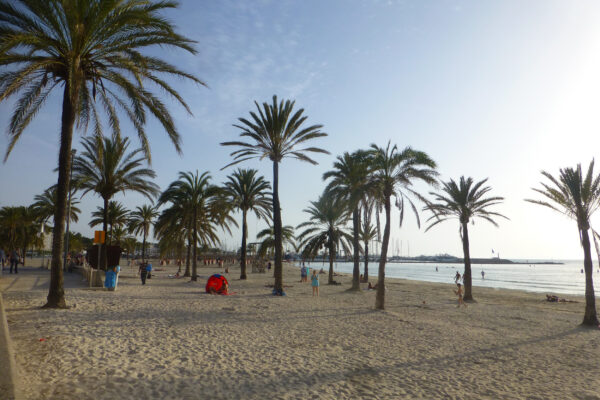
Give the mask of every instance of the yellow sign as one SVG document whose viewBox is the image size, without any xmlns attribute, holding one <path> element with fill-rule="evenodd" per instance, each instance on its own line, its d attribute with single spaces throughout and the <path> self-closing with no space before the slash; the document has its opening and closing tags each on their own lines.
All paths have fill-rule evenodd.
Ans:
<svg viewBox="0 0 600 400">
<path fill-rule="evenodd" d="M 105 236 L 106 232 L 104 231 L 95 231 L 94 238 L 94 244 L 101 244 L 105 243 Z"/>
</svg>

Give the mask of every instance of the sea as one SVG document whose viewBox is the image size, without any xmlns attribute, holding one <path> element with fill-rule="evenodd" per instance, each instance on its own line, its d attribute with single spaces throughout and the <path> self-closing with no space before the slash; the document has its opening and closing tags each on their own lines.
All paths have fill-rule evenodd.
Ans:
<svg viewBox="0 0 600 400">
<path fill-rule="evenodd" d="M 562 294 L 585 295 L 585 276 L 583 272 L 583 261 L 568 260 L 555 262 L 560 262 L 564 264 L 537 264 L 542 260 L 511 260 L 517 262 L 521 262 L 525 264 L 472 264 L 472 286 L 477 287 L 486 287 L 511 289 L 550 294 Z M 420 281 L 447 283 L 454 283 L 454 278 L 457 271 L 462 274 L 464 270 L 464 264 L 426 263 L 407 263 L 387 262 L 386 267 L 386 277 Z M 334 271 L 342 273 L 352 273 L 354 263 L 348 262 L 336 262 L 334 266 Z M 596 296 L 600 295 L 600 272 L 598 268 L 598 264 L 595 259 L 593 276 Z M 377 276 L 378 262 L 369 262 L 369 275 L 372 282 Z M 328 270 L 330 264 L 318 261 L 310 263 L 310 267 Z M 361 262 L 359 271 L 363 272 L 364 263 Z M 483 278 L 481 274 L 483 270 L 485 274 Z"/>
</svg>

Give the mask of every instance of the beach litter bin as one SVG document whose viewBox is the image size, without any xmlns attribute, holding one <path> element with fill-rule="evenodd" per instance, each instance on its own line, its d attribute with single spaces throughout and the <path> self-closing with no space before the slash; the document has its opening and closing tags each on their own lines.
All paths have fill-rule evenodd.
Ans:
<svg viewBox="0 0 600 400">
<path fill-rule="evenodd" d="M 117 274 L 116 267 L 110 267 L 106 272 L 104 286 L 110 291 L 114 291 L 116 287 L 117 278 Z"/>
</svg>

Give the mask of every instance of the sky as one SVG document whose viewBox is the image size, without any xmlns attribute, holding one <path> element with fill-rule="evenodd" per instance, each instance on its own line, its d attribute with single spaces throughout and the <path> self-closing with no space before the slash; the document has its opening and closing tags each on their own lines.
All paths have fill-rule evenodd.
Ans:
<svg viewBox="0 0 600 400">
<path fill-rule="evenodd" d="M 296 108 L 303 108 L 310 124 L 322 124 L 328 136 L 312 143 L 329 151 L 332 155 L 316 155 L 317 166 L 286 158 L 280 166 L 280 196 L 283 224 L 296 226 L 307 218 L 303 211 L 326 187 L 321 178 L 339 154 L 390 142 L 424 151 L 436 161 L 441 180 L 471 176 L 476 180 L 487 178 L 493 195 L 503 196 L 505 201 L 494 209 L 511 219 L 499 221 L 499 229 L 480 219 L 469 227 L 472 257 L 499 256 L 512 259 L 582 259 L 576 223 L 548 209 L 524 202 L 524 198 L 540 198 L 530 188 L 540 186 L 542 169 L 556 175 L 559 169 L 581 163 L 586 166 L 600 150 L 600 3 L 596 1 L 444 1 L 316 0 L 198 1 L 185 0 L 167 15 L 182 34 L 197 41 L 198 55 L 167 49 L 149 50 L 204 80 L 207 88 L 175 79 L 169 80 L 191 106 L 194 116 L 167 100 L 183 140 L 183 155 L 178 155 L 159 124 L 150 120 L 147 130 L 151 144 L 156 183 L 164 190 L 180 171 L 209 171 L 215 184 L 222 183 L 233 168 L 220 170 L 231 161 L 230 149 L 218 143 L 238 138 L 240 130 L 232 125 L 272 96 L 296 100 Z M 61 98 L 58 89 L 19 141 L 6 163 L 0 165 L 0 206 L 31 204 L 34 196 L 56 182 Z M 463 256 L 457 221 L 450 221 L 425 232 L 408 213 L 401 228 L 397 210 L 392 214 L 392 237 L 388 254 L 417 255 L 449 254 Z M 103 203 L 91 192 L 80 200 L 81 218 L 71 229 L 91 236 L 90 213 Z M 149 202 L 139 195 L 128 193 L 114 196 L 130 209 Z M 254 160 L 239 166 L 258 169 L 270 182 L 272 175 L 271 162 Z M 6 129 L 15 99 L 0 103 L 0 127 Z M 231 235 L 223 234 L 223 247 L 237 249 L 242 236 L 236 228 Z M 249 219 L 250 242 L 266 224 L 253 217 Z M 84 132 L 75 132 L 74 147 L 79 148 Z M 0 150 L 4 153 L 9 137 L 0 136 Z M 434 189 L 418 184 L 417 189 L 425 195 Z M 131 126 L 132 147 L 139 145 Z M 600 216 L 593 217 L 592 227 L 600 223 Z"/>
</svg>

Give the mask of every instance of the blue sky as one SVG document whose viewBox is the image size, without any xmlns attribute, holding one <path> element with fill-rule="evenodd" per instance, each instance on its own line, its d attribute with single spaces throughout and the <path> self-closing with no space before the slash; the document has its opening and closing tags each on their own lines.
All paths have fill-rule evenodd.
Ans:
<svg viewBox="0 0 600 400">
<path fill-rule="evenodd" d="M 295 99 L 297 107 L 304 108 L 310 123 L 321 123 L 329 136 L 314 143 L 330 151 L 332 156 L 317 156 L 317 167 L 290 159 L 282 163 L 280 192 L 284 224 L 296 225 L 304 220 L 303 209 L 320 194 L 324 186 L 321 177 L 339 154 L 387 141 L 425 151 L 438 163 L 442 180 L 468 175 L 480 179 L 488 177 L 494 193 L 507 199 L 497 210 L 510 217 L 496 228 L 481 220 L 471 227 L 471 249 L 474 257 L 488 257 L 493 249 L 506 258 L 582 258 L 575 223 L 558 214 L 524 202 L 541 179 L 540 170 L 556 173 L 560 167 L 590 162 L 600 147 L 600 3 L 589 1 L 380 1 L 376 0 L 312 1 L 185 1 L 168 15 L 184 35 L 198 41 L 196 56 L 167 49 L 152 50 L 206 81 L 208 88 L 172 81 L 193 108 L 194 117 L 174 105 L 172 111 L 183 139 L 183 156 L 177 155 L 164 132 L 152 121 L 148 127 L 158 184 L 164 189 L 183 170 L 211 171 L 215 183 L 221 183 L 230 170 L 219 170 L 230 161 L 229 150 L 218 143 L 236 138 L 239 132 L 231 125 L 254 109 L 253 101 L 268 101 L 272 95 Z M 7 162 L 0 166 L 0 205 L 30 204 L 34 195 L 56 182 L 60 105 L 58 91 L 24 134 Z M 393 218 L 392 243 L 406 254 L 409 241 L 411 255 L 446 253 L 462 255 L 457 223 L 446 223 L 424 234 L 409 215 L 400 229 L 396 212 Z M 91 235 L 88 223 L 90 214 L 102 201 L 90 193 L 82 199 L 82 218 L 72 229 Z M 245 167 L 258 168 L 270 181 L 272 172 L 269 161 L 244 163 Z M 129 194 L 115 197 L 131 208 L 146 202 L 140 196 Z M 5 128 L 13 105 L 11 101 L 0 104 L 0 125 Z M 239 231 L 223 238 L 227 248 L 238 247 Z M 249 221 L 250 237 L 264 227 L 264 222 Z M 6 135 L 0 139 L 2 152 L 7 147 Z M 76 133 L 74 143 L 77 148 L 82 133 Z"/>
</svg>

